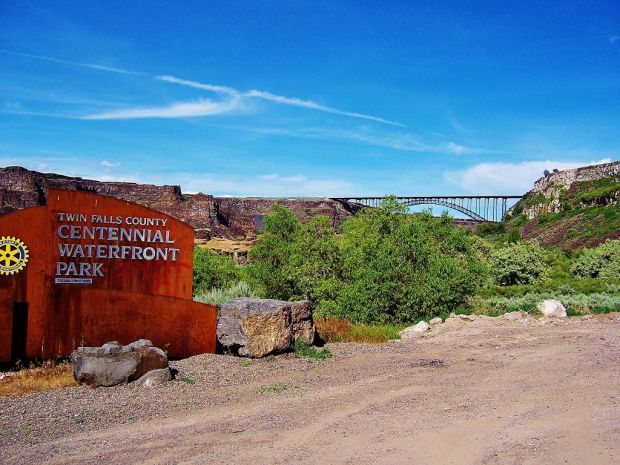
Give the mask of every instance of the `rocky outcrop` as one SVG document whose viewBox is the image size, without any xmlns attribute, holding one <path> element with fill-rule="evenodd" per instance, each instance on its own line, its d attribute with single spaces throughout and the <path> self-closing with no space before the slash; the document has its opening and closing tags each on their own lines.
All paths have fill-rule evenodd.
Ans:
<svg viewBox="0 0 620 465">
<path fill-rule="evenodd" d="M 231 198 L 218 198 L 204 194 L 183 194 L 179 186 L 166 185 L 162 186 L 120 182 L 103 182 L 49 173 L 42 173 L 19 167 L 0 168 L 0 215 L 16 210 L 46 204 L 48 188 L 88 191 L 137 203 L 177 218 L 193 226 L 198 239 L 209 239 L 213 237 L 241 240 L 248 238 L 254 238 L 256 229 L 262 227 L 263 218 L 273 205 L 283 205 L 292 210 L 298 219 L 305 221 L 317 215 L 326 215 L 336 227 L 344 220 L 356 212 L 361 207 L 349 203 L 330 199 Z"/>
<path fill-rule="evenodd" d="M 580 189 L 596 181 L 605 179 L 620 180 L 620 161 L 610 163 L 588 166 L 554 172 L 542 177 L 536 181 L 532 190 L 526 194 L 522 203 L 524 213 L 528 219 L 534 219 L 540 214 L 549 212 L 556 213 L 563 210 L 563 197 L 569 197 L 577 195 Z M 600 206 L 618 201 L 619 196 L 618 192 L 610 192 L 608 198 L 603 198 Z"/>
<path fill-rule="evenodd" d="M 292 350 L 297 339 L 303 339 L 312 343 L 315 337 L 315 328 L 309 301 L 290 302 L 267 299 L 256 299 L 242 298 L 222 305 L 219 310 L 219 317 L 217 327 L 217 339 L 224 352 L 255 358 Z"/>
<path fill-rule="evenodd" d="M 80 347 L 71 354 L 72 370 L 74 379 L 79 383 L 94 387 L 101 386 L 112 386 L 130 382 L 138 379 L 152 370 L 168 370 L 168 358 L 162 350 L 153 346 L 149 340 L 140 340 L 125 346 L 115 341 L 107 343 L 100 347 Z M 156 377 L 161 380 L 161 373 Z M 144 383 L 148 384 L 145 378 Z"/>
</svg>

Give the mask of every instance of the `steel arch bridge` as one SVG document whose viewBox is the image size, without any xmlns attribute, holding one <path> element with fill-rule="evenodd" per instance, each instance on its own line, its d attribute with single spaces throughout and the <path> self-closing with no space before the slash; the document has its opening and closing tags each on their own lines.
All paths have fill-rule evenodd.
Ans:
<svg viewBox="0 0 620 465">
<path fill-rule="evenodd" d="M 467 216 L 473 220 L 481 222 L 487 221 L 494 222 L 501 221 L 505 216 L 507 212 L 522 196 L 499 195 L 501 196 L 404 196 L 394 197 L 396 201 L 408 207 L 418 205 L 434 205 L 443 206 L 460 212 Z M 342 198 L 335 198 L 332 200 L 343 201 L 367 207 L 380 207 L 383 201 L 387 197 L 346 197 Z"/>
</svg>

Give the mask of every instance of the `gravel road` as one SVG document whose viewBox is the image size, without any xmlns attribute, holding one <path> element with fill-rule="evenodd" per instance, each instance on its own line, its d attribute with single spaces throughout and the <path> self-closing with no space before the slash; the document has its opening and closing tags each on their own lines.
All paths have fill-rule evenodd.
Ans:
<svg viewBox="0 0 620 465">
<path fill-rule="evenodd" d="M 620 314 L 612 314 L 586 319 L 509 321 L 501 318 L 468 320 L 452 319 L 418 338 L 378 345 L 330 344 L 334 357 L 323 361 L 311 361 L 287 355 L 252 361 L 220 355 L 202 355 L 172 363 L 181 376 L 164 386 L 148 390 L 130 385 L 111 388 L 67 388 L 15 398 L 0 398 L 0 463 L 187 464 L 600 464 L 620 463 Z"/>
</svg>

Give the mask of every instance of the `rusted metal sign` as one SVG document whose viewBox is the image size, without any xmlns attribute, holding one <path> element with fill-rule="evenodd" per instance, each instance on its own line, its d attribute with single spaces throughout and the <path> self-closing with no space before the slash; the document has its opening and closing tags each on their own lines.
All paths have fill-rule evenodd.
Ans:
<svg viewBox="0 0 620 465">
<path fill-rule="evenodd" d="M 125 343 L 142 337 L 150 339 L 157 345 L 168 348 L 171 357 L 186 356 L 215 350 L 216 311 L 213 307 L 192 301 L 193 229 L 176 219 L 133 203 L 86 192 L 49 189 L 47 206 L 31 208 L 0 216 L 0 361 L 29 357 L 48 358 L 67 355 L 78 345 L 99 345 L 111 339 Z"/>
</svg>

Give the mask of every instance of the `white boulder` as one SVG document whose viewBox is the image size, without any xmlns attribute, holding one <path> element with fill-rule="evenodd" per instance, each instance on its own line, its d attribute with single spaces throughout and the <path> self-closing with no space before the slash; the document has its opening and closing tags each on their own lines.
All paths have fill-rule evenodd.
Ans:
<svg viewBox="0 0 620 465">
<path fill-rule="evenodd" d="M 442 318 L 438 317 L 431 319 L 429 322 L 430 325 L 433 326 L 443 323 L 443 322 Z"/>
<path fill-rule="evenodd" d="M 558 300 L 554 299 L 549 299 L 541 302 L 537 305 L 538 310 L 546 317 L 558 317 L 562 318 L 567 316 L 566 310 L 562 303 Z"/>
</svg>

